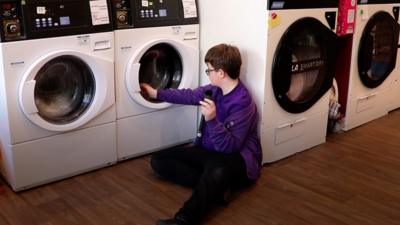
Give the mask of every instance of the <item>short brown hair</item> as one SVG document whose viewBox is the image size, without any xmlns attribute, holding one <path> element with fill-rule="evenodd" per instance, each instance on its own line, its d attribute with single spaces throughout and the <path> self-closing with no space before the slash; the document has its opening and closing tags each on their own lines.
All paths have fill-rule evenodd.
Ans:
<svg viewBox="0 0 400 225">
<path fill-rule="evenodd" d="M 239 49 L 235 46 L 230 45 L 226 44 L 219 44 L 209 49 L 205 57 L 205 63 L 209 63 L 210 64 L 216 69 L 223 69 L 232 79 L 236 79 L 239 77 L 240 73 L 240 69 L 242 61 L 241 62 L 241 57 Z"/>
</svg>

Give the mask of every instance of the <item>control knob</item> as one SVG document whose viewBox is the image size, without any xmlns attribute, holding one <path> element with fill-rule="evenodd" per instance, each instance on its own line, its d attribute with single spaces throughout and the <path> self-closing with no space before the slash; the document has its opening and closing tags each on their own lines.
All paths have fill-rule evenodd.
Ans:
<svg viewBox="0 0 400 225">
<path fill-rule="evenodd" d="M 15 24 L 9 24 L 8 26 L 7 24 L 7 29 L 10 34 L 13 34 L 18 33 L 19 29 L 19 27 Z"/>
<path fill-rule="evenodd" d="M 118 16 L 118 20 L 121 24 L 122 23 L 126 22 L 126 18 L 127 20 L 126 15 L 122 14 Z"/>
</svg>

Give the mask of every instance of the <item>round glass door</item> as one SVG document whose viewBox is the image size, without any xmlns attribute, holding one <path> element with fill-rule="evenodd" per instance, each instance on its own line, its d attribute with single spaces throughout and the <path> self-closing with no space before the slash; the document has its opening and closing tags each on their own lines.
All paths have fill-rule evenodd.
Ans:
<svg viewBox="0 0 400 225">
<path fill-rule="evenodd" d="M 366 25 L 362 34 L 358 51 L 358 66 L 360 78 L 364 85 L 370 88 L 374 88 L 380 85 L 389 75 L 395 67 L 397 54 L 397 46 L 399 35 L 399 26 L 392 16 L 389 13 L 381 11 L 373 15 Z"/>
<path fill-rule="evenodd" d="M 146 83 L 150 84 L 153 88 L 158 89 L 178 88 L 179 85 L 182 79 L 183 68 L 182 63 L 182 59 L 180 55 L 175 48 L 168 44 L 164 43 L 160 43 L 153 46 L 146 51 L 141 58 L 139 62 L 140 63 L 139 74 L 139 83 Z M 153 100 L 142 94 L 142 95 L 147 101 L 156 102 L 160 101 Z"/>
<path fill-rule="evenodd" d="M 93 99 L 95 91 L 95 81 L 91 70 L 87 64 L 77 57 L 73 56 L 59 56 L 46 63 L 38 72 L 35 77 L 36 83 L 34 90 L 34 94 L 35 104 L 38 110 L 38 114 L 45 120 L 50 123 L 57 124 L 66 124 L 76 120 L 88 109 Z"/>
<path fill-rule="evenodd" d="M 287 111 L 293 113 L 298 113 L 303 112 L 310 108 L 313 104 L 321 98 L 332 85 L 333 74 L 333 70 L 336 59 L 336 49 L 335 51 L 336 36 L 331 30 L 315 18 L 303 18 L 293 23 L 285 32 L 280 40 L 275 53 L 272 68 L 272 83 L 275 96 L 280 106 Z"/>
</svg>

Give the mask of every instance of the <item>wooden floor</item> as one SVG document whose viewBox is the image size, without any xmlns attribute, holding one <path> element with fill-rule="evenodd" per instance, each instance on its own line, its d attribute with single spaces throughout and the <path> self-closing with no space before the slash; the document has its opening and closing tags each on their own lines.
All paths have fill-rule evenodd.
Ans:
<svg viewBox="0 0 400 225">
<path fill-rule="evenodd" d="M 330 135 L 326 143 L 281 161 L 264 167 L 259 181 L 251 188 L 241 191 L 227 207 L 218 207 L 206 218 L 204 224 L 211 225 L 374 225 L 400 225 L 400 111 L 394 111 L 387 116 L 345 133 Z M 190 194 L 190 190 L 160 180 L 154 175 L 149 166 L 149 156 L 127 161 L 120 164 L 20 193 L 16 194 L 0 179 L 0 225 L 154 225 L 157 219 L 169 217 L 176 211 Z"/>
</svg>

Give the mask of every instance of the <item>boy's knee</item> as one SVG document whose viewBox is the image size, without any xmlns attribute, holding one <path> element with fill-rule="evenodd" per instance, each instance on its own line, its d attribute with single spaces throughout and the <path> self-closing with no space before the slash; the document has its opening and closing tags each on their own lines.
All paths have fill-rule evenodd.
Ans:
<svg viewBox="0 0 400 225">
<path fill-rule="evenodd" d="M 209 174 L 209 178 L 210 178 L 215 181 L 220 182 L 224 182 L 226 179 L 228 172 L 228 170 L 226 168 L 222 167 L 217 167 L 210 170 Z"/>
</svg>

